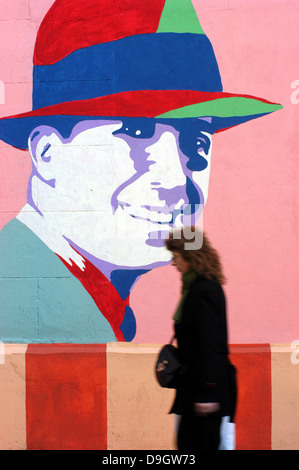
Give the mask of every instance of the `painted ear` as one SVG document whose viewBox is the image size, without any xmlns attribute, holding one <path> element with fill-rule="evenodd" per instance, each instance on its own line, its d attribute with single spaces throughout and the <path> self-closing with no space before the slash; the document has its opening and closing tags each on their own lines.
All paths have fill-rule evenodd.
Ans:
<svg viewBox="0 0 299 470">
<path fill-rule="evenodd" d="M 33 130 L 28 141 L 28 147 L 31 155 L 33 166 L 41 179 L 45 182 L 50 183 L 55 180 L 55 164 L 56 158 L 61 149 L 62 143 L 61 139 L 57 130 L 48 126 L 42 126 Z"/>
</svg>

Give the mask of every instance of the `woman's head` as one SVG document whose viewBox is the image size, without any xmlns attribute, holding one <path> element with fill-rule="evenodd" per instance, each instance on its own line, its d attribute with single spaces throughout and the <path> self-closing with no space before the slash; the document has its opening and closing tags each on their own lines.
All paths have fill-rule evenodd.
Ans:
<svg viewBox="0 0 299 470">
<path fill-rule="evenodd" d="M 221 284 L 225 284 L 225 277 L 223 273 L 220 258 L 217 252 L 211 245 L 206 235 L 197 231 L 196 229 L 192 228 L 192 232 L 194 233 L 194 238 L 201 237 L 202 241 L 202 245 L 200 248 L 192 249 L 192 237 L 190 240 L 190 228 L 188 231 L 188 239 L 184 233 L 184 228 L 178 233 L 172 233 L 165 243 L 167 249 L 174 254 L 173 261 L 178 270 L 183 273 L 190 269 L 195 271 L 201 276 L 211 280 L 215 280 Z"/>
</svg>

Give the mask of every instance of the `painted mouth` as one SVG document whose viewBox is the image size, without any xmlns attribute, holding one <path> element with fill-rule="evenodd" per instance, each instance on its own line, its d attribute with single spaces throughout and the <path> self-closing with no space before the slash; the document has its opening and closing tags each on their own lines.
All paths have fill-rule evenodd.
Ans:
<svg viewBox="0 0 299 470">
<path fill-rule="evenodd" d="M 161 207 L 144 205 L 143 206 L 127 204 L 129 203 L 119 202 L 119 207 L 129 216 L 136 219 L 146 221 L 154 224 L 163 225 L 174 225 L 176 219 L 178 215 L 182 214 L 182 209 L 177 208 L 182 206 L 182 201 L 178 201 L 180 202 L 171 207 L 165 206 Z"/>
</svg>

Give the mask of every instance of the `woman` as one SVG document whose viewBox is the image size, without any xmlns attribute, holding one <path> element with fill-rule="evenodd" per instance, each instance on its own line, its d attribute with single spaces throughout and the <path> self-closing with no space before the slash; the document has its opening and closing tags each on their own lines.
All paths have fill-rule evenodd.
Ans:
<svg viewBox="0 0 299 470">
<path fill-rule="evenodd" d="M 182 377 L 171 412 L 181 416 L 178 432 L 178 447 L 179 451 L 218 450 L 220 441 L 220 430 L 222 418 L 228 415 L 233 422 L 236 400 L 236 392 L 235 369 L 231 364 L 228 358 L 226 311 L 225 299 L 222 287 L 225 281 L 217 251 L 213 249 L 205 235 L 194 231 L 194 236 L 203 238 L 202 248 L 192 250 L 191 238 L 185 239 L 183 229 L 179 237 L 172 235 L 166 242 L 166 248 L 173 253 L 173 264 L 182 275 L 182 297 L 174 316 L 175 324 L 175 331 L 181 362 L 188 366 L 188 371 Z"/>
</svg>

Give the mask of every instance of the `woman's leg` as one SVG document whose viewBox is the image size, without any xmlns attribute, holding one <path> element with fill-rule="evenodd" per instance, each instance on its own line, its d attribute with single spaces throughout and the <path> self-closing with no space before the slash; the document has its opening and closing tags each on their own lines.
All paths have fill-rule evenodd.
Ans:
<svg viewBox="0 0 299 470">
<path fill-rule="evenodd" d="M 183 415 L 180 421 L 178 432 L 178 450 L 186 452 L 197 452 L 201 450 L 218 450 L 220 439 L 220 435 L 221 417 L 214 415 L 203 417 L 192 415 Z"/>
</svg>

